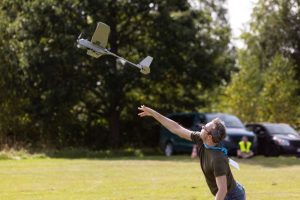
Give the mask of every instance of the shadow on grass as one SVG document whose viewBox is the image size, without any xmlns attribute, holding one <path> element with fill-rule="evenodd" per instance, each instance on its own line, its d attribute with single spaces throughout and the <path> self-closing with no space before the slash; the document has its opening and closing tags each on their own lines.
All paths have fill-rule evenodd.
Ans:
<svg viewBox="0 0 300 200">
<path fill-rule="evenodd" d="M 178 155 L 167 157 L 158 149 L 136 149 L 130 148 L 118 150 L 107 150 L 93 151 L 85 149 L 71 148 L 62 150 L 56 151 L 50 151 L 45 153 L 47 157 L 53 158 L 72 159 L 83 159 L 106 160 L 145 160 L 168 161 L 193 162 L 198 159 L 191 159 L 188 154 Z"/>
<path fill-rule="evenodd" d="M 274 168 L 281 167 L 286 167 L 290 166 L 299 165 L 300 167 L 300 158 L 298 158 L 294 156 L 286 156 L 272 157 L 256 156 L 250 159 L 244 159 L 232 158 L 239 163 L 245 164 L 248 165 L 260 165 L 266 167 Z"/>
<path fill-rule="evenodd" d="M 162 152 L 158 149 L 140 149 L 126 148 L 128 149 L 116 150 L 92 151 L 84 149 L 67 149 L 59 151 L 49 153 L 46 155 L 52 158 L 77 159 L 86 159 L 109 160 L 140 160 L 163 161 L 186 162 L 199 162 L 199 158 L 193 159 L 190 158 L 190 155 L 186 154 L 177 155 L 168 157 L 164 156 Z M 250 159 L 240 159 L 233 157 L 234 160 L 242 164 L 251 165 L 260 165 L 266 167 L 273 167 L 271 168 L 290 166 L 296 165 L 300 165 L 300 158 L 290 156 L 282 157 L 284 156 L 276 157 L 272 157 L 256 156 Z"/>
<path fill-rule="evenodd" d="M 0 152 L 0 160 L 14 160 L 34 158 L 35 159 L 51 158 L 62 159 L 80 159 L 103 160 L 139 160 L 146 161 L 144 160 L 155 161 L 188 162 L 192 162 L 199 163 L 199 158 L 191 159 L 189 154 L 185 154 L 172 156 L 168 157 L 164 156 L 162 152 L 158 149 L 150 148 L 139 149 L 129 148 L 118 150 L 106 150 L 92 151 L 87 149 L 81 148 L 67 148 L 62 150 L 42 151 L 34 153 L 28 153 L 28 151 L 12 151 Z M 282 156 L 278 157 L 270 157 L 256 156 L 250 159 L 240 159 L 233 157 L 234 160 L 241 164 L 252 165 L 258 165 L 272 168 L 293 166 L 296 165 L 300 165 L 300 158 L 292 157 L 293 156 L 285 157 Z"/>
<path fill-rule="evenodd" d="M 293 156 L 285 157 L 276 157 L 272 158 L 268 157 L 259 156 L 251 159 L 243 160 L 236 158 L 232 158 L 236 161 L 241 164 L 250 165 L 255 165 L 259 166 L 272 168 L 287 167 L 299 165 L 300 167 L 300 158 L 292 157 Z M 169 157 L 167 157 L 163 155 L 158 155 L 160 156 L 152 156 L 136 157 L 132 156 L 122 157 L 124 156 L 116 157 L 99 158 L 95 158 L 93 159 L 112 160 L 141 160 L 146 161 L 144 160 L 158 161 L 189 162 L 193 162 L 198 163 L 199 159 L 198 158 L 194 159 L 191 159 L 189 155 L 177 155 Z"/>
<path fill-rule="evenodd" d="M 20 150 L 16 150 L 12 149 L 0 151 L 0 160 L 14 160 L 37 159 L 53 158 L 56 159 L 80 159 L 103 160 L 146 160 L 169 161 L 173 161 L 190 162 L 192 161 L 188 155 L 181 155 L 168 157 L 164 156 L 162 152 L 158 149 L 143 148 L 142 150 L 140 149 L 129 148 L 117 150 L 104 150 L 94 151 L 83 148 L 65 148 L 67 149 L 55 150 L 26 150 L 24 149 Z"/>
</svg>

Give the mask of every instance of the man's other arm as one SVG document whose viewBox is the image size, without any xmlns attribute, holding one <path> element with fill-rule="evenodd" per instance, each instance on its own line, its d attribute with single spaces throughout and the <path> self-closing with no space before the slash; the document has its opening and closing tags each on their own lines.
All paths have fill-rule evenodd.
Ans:
<svg viewBox="0 0 300 200">
<path fill-rule="evenodd" d="M 216 181 L 218 189 L 218 191 L 215 197 L 215 200 L 224 200 L 225 197 L 227 193 L 227 179 L 226 175 L 222 175 L 224 176 L 220 176 L 216 177 Z"/>
</svg>

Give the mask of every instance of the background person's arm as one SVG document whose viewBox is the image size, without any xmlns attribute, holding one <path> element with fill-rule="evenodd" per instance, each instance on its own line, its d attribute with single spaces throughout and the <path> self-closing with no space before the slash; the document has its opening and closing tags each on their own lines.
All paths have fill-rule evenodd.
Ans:
<svg viewBox="0 0 300 200">
<path fill-rule="evenodd" d="M 138 114 L 141 117 L 147 116 L 151 116 L 154 118 L 165 127 L 170 131 L 175 134 L 187 140 L 191 141 L 191 133 L 193 132 L 181 126 L 176 122 L 162 115 L 156 111 L 150 108 L 143 105 L 142 106 L 138 108 L 138 109 L 142 111 L 142 112 Z"/>
<path fill-rule="evenodd" d="M 227 179 L 226 175 L 222 175 L 224 176 L 220 176 L 216 177 L 216 181 L 218 189 L 218 191 L 215 197 L 215 200 L 224 200 L 225 197 L 227 193 Z"/>
</svg>

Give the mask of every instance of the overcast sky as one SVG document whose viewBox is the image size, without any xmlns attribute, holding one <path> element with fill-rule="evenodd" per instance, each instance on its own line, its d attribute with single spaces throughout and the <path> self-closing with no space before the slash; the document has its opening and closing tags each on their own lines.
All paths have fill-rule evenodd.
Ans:
<svg viewBox="0 0 300 200">
<path fill-rule="evenodd" d="M 237 39 L 236 38 L 241 34 L 241 30 L 245 27 L 250 20 L 253 7 L 257 0 L 227 0 L 229 19 L 229 21 L 232 29 L 233 39 L 232 38 L 233 43 L 239 47 L 243 47 L 243 43 Z"/>
</svg>

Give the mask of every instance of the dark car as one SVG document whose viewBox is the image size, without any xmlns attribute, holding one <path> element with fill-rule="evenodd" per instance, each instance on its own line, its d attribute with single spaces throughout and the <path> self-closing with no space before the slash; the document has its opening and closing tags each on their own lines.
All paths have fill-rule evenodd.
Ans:
<svg viewBox="0 0 300 200">
<path fill-rule="evenodd" d="M 255 149 L 256 143 L 255 134 L 247 130 L 241 121 L 236 116 L 223 113 L 199 113 L 195 112 L 193 113 L 179 113 L 168 115 L 169 118 L 177 122 L 184 127 L 191 130 L 197 131 L 201 131 L 201 127 L 215 118 L 219 118 L 224 121 L 226 127 L 226 131 L 227 135 L 223 142 L 223 146 L 228 149 L 228 155 L 235 156 L 237 151 L 239 142 L 243 136 L 248 136 L 249 141 L 253 142 L 253 146 Z M 192 153 L 193 143 L 187 140 L 183 139 L 167 130 L 167 129 L 161 126 L 160 133 L 160 148 L 164 151 L 165 155 L 169 156 L 175 153 Z"/>
<path fill-rule="evenodd" d="M 300 136 L 292 127 L 287 124 L 281 123 L 250 123 L 246 125 L 248 130 L 252 131 L 256 134 L 257 138 L 257 153 L 266 156 L 278 156 L 284 154 L 296 155 L 299 156 L 300 154 Z"/>
</svg>

